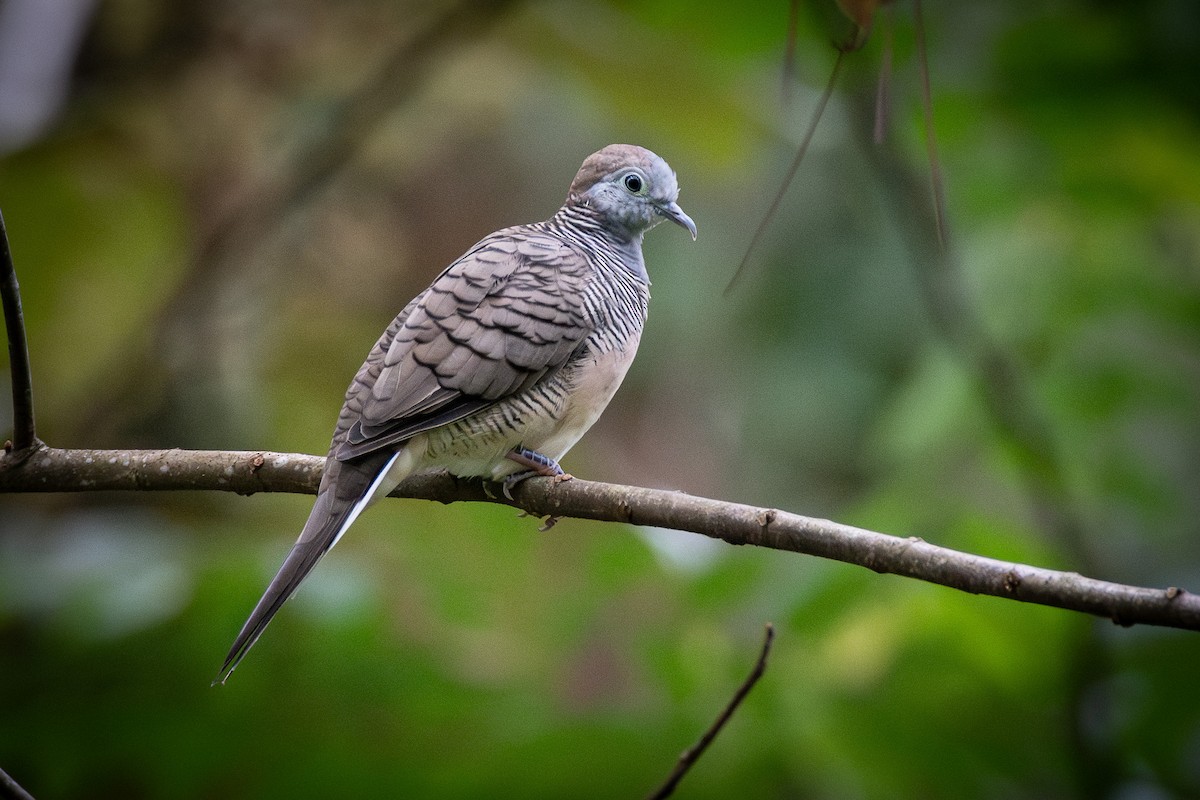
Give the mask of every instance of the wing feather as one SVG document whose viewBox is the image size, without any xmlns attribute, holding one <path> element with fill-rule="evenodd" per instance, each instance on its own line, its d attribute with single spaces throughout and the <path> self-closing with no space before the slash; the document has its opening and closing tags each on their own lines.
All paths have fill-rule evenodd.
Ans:
<svg viewBox="0 0 1200 800">
<path fill-rule="evenodd" d="M 485 239 L 447 269 L 400 315 L 376 346 L 346 395 L 349 414 L 340 421 L 334 449 L 339 460 L 355 459 L 403 441 L 420 432 L 461 419 L 525 389 L 561 368 L 591 332 L 584 304 L 584 292 L 591 269 L 583 253 L 547 232 L 529 228 L 510 228 Z"/>
</svg>

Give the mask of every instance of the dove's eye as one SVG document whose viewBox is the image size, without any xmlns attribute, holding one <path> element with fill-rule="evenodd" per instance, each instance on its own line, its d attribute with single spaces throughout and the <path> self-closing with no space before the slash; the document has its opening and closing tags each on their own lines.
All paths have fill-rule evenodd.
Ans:
<svg viewBox="0 0 1200 800">
<path fill-rule="evenodd" d="M 637 194 L 641 192 L 644 186 L 642 178 L 636 174 L 629 174 L 624 179 L 624 185 L 626 189 L 632 193 Z"/>
</svg>

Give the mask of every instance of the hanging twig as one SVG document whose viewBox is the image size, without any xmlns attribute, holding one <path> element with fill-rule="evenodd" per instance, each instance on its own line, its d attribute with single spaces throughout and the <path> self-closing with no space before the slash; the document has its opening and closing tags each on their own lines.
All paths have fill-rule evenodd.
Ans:
<svg viewBox="0 0 1200 800">
<path fill-rule="evenodd" d="M 806 154 L 827 104 L 834 90 L 844 57 L 849 50 L 845 47 L 839 47 L 831 73 L 825 88 L 811 117 L 809 125 L 781 185 L 767 211 L 757 228 L 737 269 L 724 290 L 724 294 L 728 295 L 740 279 L 749 261 L 761 238 L 777 213 L 780 205 Z"/>
<path fill-rule="evenodd" d="M 795 74 L 795 55 L 797 44 L 797 39 L 799 8 L 799 0 L 790 0 L 789 11 L 782 72 L 781 91 L 782 104 L 785 109 L 789 108 L 792 97 Z"/>
<path fill-rule="evenodd" d="M 933 116 L 931 87 L 923 20 L 920 0 L 913 0 L 913 9 L 917 50 L 922 91 L 921 92 L 925 131 L 925 138 L 932 188 L 934 214 L 939 245 L 944 248 L 947 244 L 947 229 L 945 217 L 944 183 L 942 177 Z"/>
<path fill-rule="evenodd" d="M 885 140 L 891 117 L 891 84 L 894 55 L 894 38 L 892 18 L 889 5 L 883 5 L 882 9 L 884 16 L 884 33 L 881 57 L 880 73 L 877 81 L 874 132 L 874 142 L 879 145 Z"/>
</svg>

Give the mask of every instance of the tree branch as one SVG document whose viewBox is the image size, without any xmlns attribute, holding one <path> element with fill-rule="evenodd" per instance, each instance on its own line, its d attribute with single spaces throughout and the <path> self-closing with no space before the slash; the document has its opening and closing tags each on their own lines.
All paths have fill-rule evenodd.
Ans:
<svg viewBox="0 0 1200 800">
<path fill-rule="evenodd" d="M 672 772 L 661 786 L 649 796 L 649 800 L 659 800 L 670 796 L 684 776 L 702 755 L 732 716 L 741 703 L 765 672 L 767 660 L 774 637 L 774 627 L 769 622 L 765 628 L 764 641 L 758 658 L 751 672 L 739 687 L 729 702 L 711 726 L 704 733 L 697 742 L 682 753 Z"/>
<path fill-rule="evenodd" d="M 1088 613 L 1123 625 L 1148 624 L 1200 631 L 1200 597 L 1178 588 L 1158 589 L 1129 586 L 1058 571 L 984 557 L 933 545 L 915 537 L 903 538 L 797 514 L 693 496 L 680 492 L 574 480 L 530 479 L 514 488 L 515 503 L 490 496 L 481 481 L 436 474 L 410 477 L 392 495 L 443 502 L 472 501 L 510 504 L 540 516 L 564 516 L 662 527 L 697 533 L 738 545 L 752 545 L 822 557 L 965 591 Z M 216 490 L 250 494 L 256 492 L 315 493 L 323 463 L 322 457 L 286 453 L 167 450 L 64 450 L 41 446 L 20 464 L 8 455 L 0 458 L 0 492 L 75 492 L 99 490 Z"/>
<path fill-rule="evenodd" d="M 2 213 L 0 213 L 0 300 L 3 306 L 12 379 L 14 426 L 11 448 L 17 454 L 37 443 L 32 396 L 32 385 L 31 370 L 23 319 L 19 288 Z"/>
</svg>

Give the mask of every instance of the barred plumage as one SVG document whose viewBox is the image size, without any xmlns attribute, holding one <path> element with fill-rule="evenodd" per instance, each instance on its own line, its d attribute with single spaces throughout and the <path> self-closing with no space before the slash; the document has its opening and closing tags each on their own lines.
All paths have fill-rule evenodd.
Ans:
<svg viewBox="0 0 1200 800">
<path fill-rule="evenodd" d="M 512 482 L 532 474 L 563 474 L 556 463 L 598 418 L 622 380 L 636 352 L 648 308 L 649 282 L 641 251 L 642 234 L 666 218 L 688 229 L 695 239 L 695 225 L 676 203 L 678 188 L 674 174 L 661 158 L 635 145 L 610 145 L 586 159 L 571 185 L 565 204 L 550 220 L 501 230 L 483 239 L 446 269 L 392 321 L 351 382 L 335 430 L 316 502 L 299 539 L 236 638 L 217 680 L 224 683 L 286 599 L 365 508 L 414 473 L 433 469 Z"/>
</svg>

